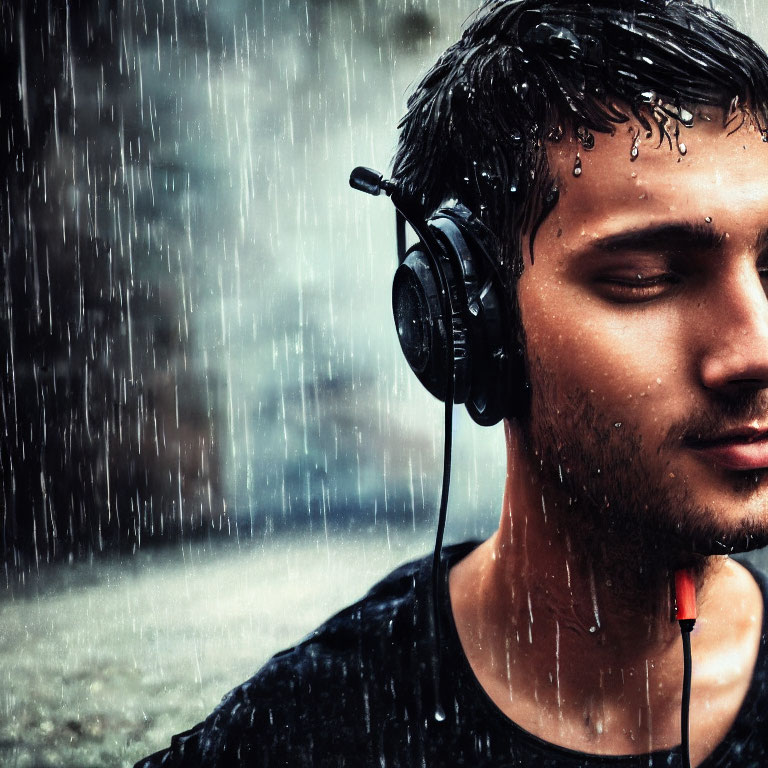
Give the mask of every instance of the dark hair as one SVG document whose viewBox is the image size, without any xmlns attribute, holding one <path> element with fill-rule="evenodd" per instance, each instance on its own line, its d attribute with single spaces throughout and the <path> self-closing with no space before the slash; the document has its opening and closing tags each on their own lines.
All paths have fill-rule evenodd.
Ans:
<svg viewBox="0 0 768 768">
<path fill-rule="evenodd" d="M 458 42 L 451 46 L 428 72 L 409 99 L 393 164 L 393 178 L 430 213 L 452 198 L 460 200 L 486 222 L 499 239 L 499 259 L 503 277 L 510 285 L 523 268 L 523 234 L 530 231 L 531 260 L 535 231 L 557 202 L 557 183 L 549 172 L 544 144 L 570 132 L 587 151 L 595 145 L 593 132 L 608 133 L 634 116 L 650 139 L 653 134 L 685 151 L 679 128 L 692 125 L 695 105 L 723 108 L 727 126 L 733 130 L 749 119 L 768 141 L 768 56 L 754 41 L 734 29 L 725 15 L 684 0 L 497 0 L 485 4 Z M 636 144 L 628 144 L 628 158 L 638 152 Z"/>
</svg>

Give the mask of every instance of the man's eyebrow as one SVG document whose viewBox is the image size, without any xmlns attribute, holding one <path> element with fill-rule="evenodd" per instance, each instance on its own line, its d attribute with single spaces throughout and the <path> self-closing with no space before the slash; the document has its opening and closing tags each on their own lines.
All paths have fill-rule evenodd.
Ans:
<svg viewBox="0 0 768 768">
<path fill-rule="evenodd" d="M 595 240 L 590 246 L 590 250 L 601 252 L 632 251 L 712 251 L 718 249 L 725 238 L 725 233 L 716 230 L 712 225 L 699 222 L 672 222 L 624 231 Z M 768 245 L 768 230 L 760 234 L 762 245 Z"/>
</svg>

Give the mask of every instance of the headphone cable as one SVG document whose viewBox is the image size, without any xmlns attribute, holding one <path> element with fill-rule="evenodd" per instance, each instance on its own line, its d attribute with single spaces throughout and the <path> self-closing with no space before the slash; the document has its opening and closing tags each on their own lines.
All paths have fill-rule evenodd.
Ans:
<svg viewBox="0 0 768 768">
<path fill-rule="evenodd" d="M 681 758 L 683 768 L 690 768 L 690 748 L 689 725 L 692 669 L 692 658 L 690 636 L 695 624 L 697 612 L 696 607 L 695 584 L 692 573 L 689 569 L 680 569 L 674 573 L 676 608 L 676 615 L 681 631 L 684 663 L 681 708 Z"/>
<path fill-rule="evenodd" d="M 453 410 L 455 394 L 455 357 L 453 303 L 449 284 L 442 269 L 438 268 L 438 257 L 426 248 L 427 253 L 435 265 L 442 295 L 443 318 L 446 340 L 445 356 L 446 360 L 446 387 L 444 395 L 444 432 L 443 471 L 438 520 L 431 570 L 432 592 L 432 615 L 434 628 L 435 650 L 433 657 L 434 669 L 433 673 L 435 706 L 434 719 L 438 722 L 444 722 L 446 715 L 442 703 L 440 688 L 440 674 L 442 666 L 442 648 L 440 626 L 440 567 L 447 512 L 451 474 Z"/>
<path fill-rule="evenodd" d="M 433 676 L 434 684 L 435 708 L 434 717 L 436 721 L 441 722 L 445 720 L 445 711 L 442 705 L 440 691 L 440 671 L 442 664 L 442 652 L 440 632 L 440 566 L 442 549 L 446 520 L 451 470 L 452 430 L 453 400 L 453 376 L 450 376 L 445 399 L 445 421 L 443 475 L 437 529 L 431 569 L 433 621 L 434 625 L 435 651 L 435 667 Z"/>
<path fill-rule="evenodd" d="M 680 620 L 680 625 L 683 645 L 684 667 L 681 709 L 681 751 L 683 768 L 690 768 L 689 719 L 691 688 L 692 658 L 691 652 L 690 635 L 695 620 Z"/>
</svg>

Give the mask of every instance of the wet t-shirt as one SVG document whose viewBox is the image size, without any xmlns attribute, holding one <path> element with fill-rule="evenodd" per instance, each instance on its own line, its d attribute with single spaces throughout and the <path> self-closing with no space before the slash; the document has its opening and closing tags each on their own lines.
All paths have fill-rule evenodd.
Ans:
<svg viewBox="0 0 768 768">
<path fill-rule="evenodd" d="M 139 762 L 135 768 L 153 768 L 160 766 L 233 768 L 237 766 L 377 766 L 436 766 L 586 768 L 626 768 L 680 766 L 679 749 L 635 756 L 599 756 L 582 754 L 544 742 L 515 725 L 492 703 L 476 680 L 461 647 L 450 609 L 447 585 L 447 570 L 476 546 L 476 541 L 445 548 L 442 566 L 440 688 L 445 720 L 435 719 L 434 671 L 436 663 L 431 607 L 431 557 L 403 565 L 373 587 L 364 598 L 335 615 L 296 646 L 274 656 L 255 676 L 228 694 L 206 720 L 172 739 L 170 748 Z M 753 681 L 740 711 L 726 738 L 703 764 L 702 768 L 748 768 L 768 765 L 768 655 L 765 617 L 762 638 Z M 768 584 L 763 575 L 752 571 L 767 602 Z"/>
</svg>

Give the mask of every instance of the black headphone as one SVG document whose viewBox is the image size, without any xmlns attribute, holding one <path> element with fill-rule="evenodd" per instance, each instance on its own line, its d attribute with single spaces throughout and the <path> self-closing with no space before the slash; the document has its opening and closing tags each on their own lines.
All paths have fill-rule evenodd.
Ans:
<svg viewBox="0 0 768 768">
<path fill-rule="evenodd" d="M 526 398 L 522 348 L 515 349 L 510 355 L 509 345 L 517 343 L 502 281 L 495 258 L 495 239 L 483 222 L 461 203 L 442 208 L 425 219 L 414 202 L 404 195 L 398 186 L 372 169 L 357 166 L 351 173 L 349 186 L 375 196 L 384 190 L 396 207 L 398 267 L 395 273 L 392 292 L 393 313 L 401 348 L 411 368 L 431 394 L 443 401 L 452 394 L 453 403 L 464 403 L 473 420 L 484 426 L 493 425 L 506 416 L 514 416 L 523 409 Z M 419 241 L 406 251 L 405 222 L 411 225 Z M 454 383 L 450 387 L 451 368 Z"/>
</svg>

